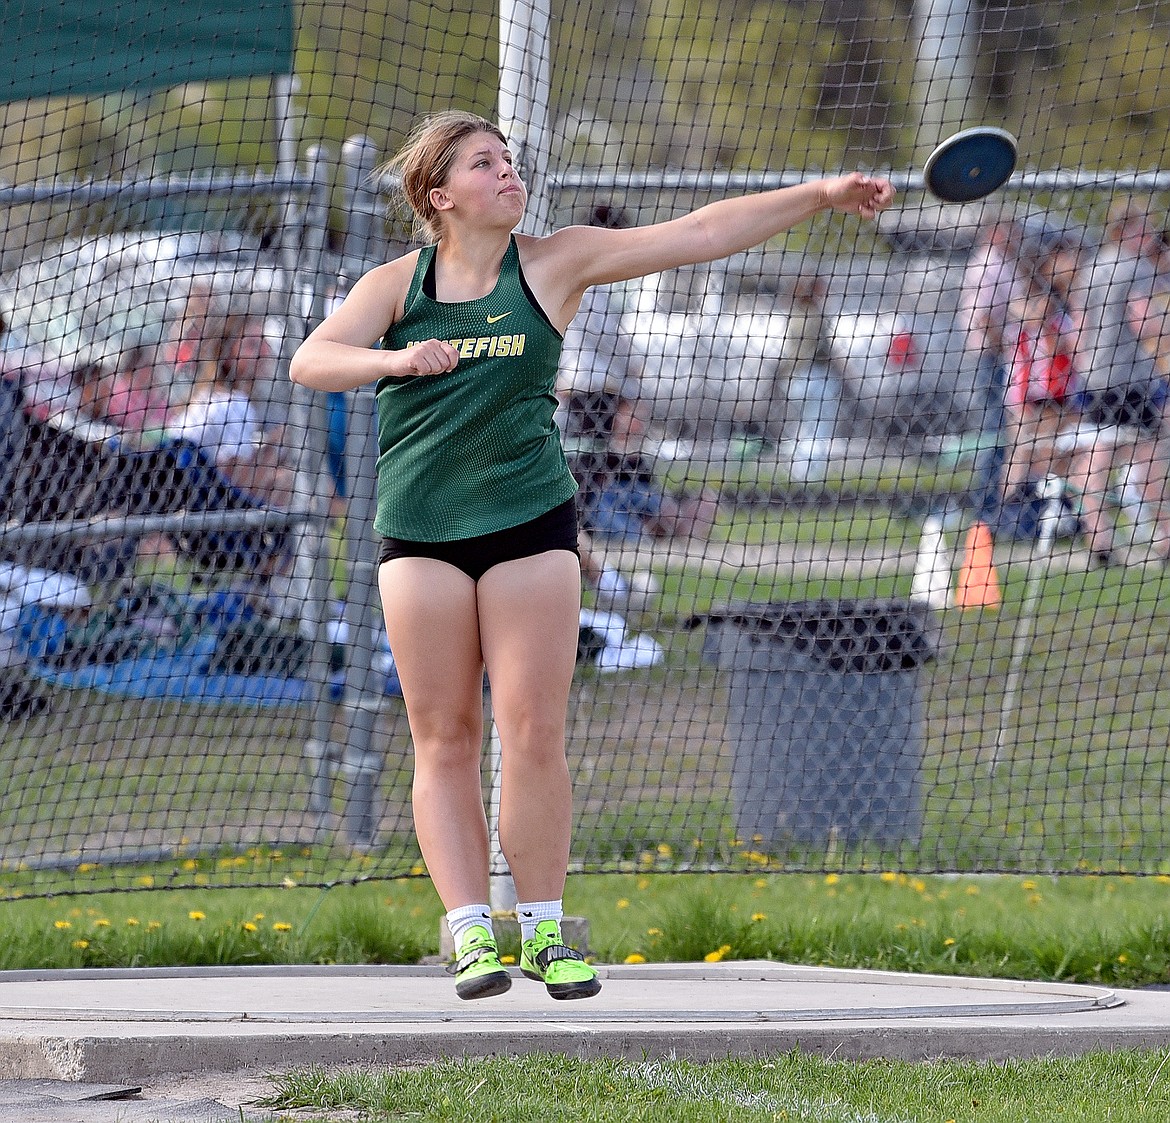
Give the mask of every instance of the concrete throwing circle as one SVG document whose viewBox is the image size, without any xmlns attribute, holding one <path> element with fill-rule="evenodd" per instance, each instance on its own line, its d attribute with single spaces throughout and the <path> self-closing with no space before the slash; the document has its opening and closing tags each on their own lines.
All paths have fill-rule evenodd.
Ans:
<svg viewBox="0 0 1170 1123">
<path fill-rule="evenodd" d="M 19 971 L 0 973 L 0 1021 L 301 1025 L 376 1025 L 492 1022 L 545 1023 L 555 1014 L 580 1025 L 611 1022 L 752 1024 L 790 1022 L 1062 1015 L 1105 1009 L 1123 1004 L 1123 1000 L 1108 989 L 1089 986 L 779 965 L 761 962 L 599 967 L 604 989 L 595 1000 L 568 1003 L 552 1001 L 541 986 L 518 975 L 508 993 L 482 1002 L 461 1002 L 455 995 L 452 979 L 439 967 L 325 967 Z"/>
</svg>

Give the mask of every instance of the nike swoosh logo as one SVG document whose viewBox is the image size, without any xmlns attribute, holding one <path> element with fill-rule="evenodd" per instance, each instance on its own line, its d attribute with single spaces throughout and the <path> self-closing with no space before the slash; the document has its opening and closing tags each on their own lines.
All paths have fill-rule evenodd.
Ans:
<svg viewBox="0 0 1170 1123">
<path fill-rule="evenodd" d="M 497 315 L 488 315 L 486 318 L 489 325 L 493 324 L 512 314 L 510 311 Z"/>
</svg>

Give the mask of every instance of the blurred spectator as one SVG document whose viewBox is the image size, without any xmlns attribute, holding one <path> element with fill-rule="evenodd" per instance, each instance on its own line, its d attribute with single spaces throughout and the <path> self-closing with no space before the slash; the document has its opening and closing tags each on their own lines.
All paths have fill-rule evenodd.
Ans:
<svg viewBox="0 0 1170 1123">
<path fill-rule="evenodd" d="M 622 392 L 634 394 L 641 375 L 640 361 L 622 324 L 624 302 L 621 286 L 597 286 L 586 291 L 579 310 L 564 335 L 558 387 L 567 393 Z M 591 213 L 589 224 L 617 229 L 628 227 L 631 222 L 621 209 L 598 205 Z"/>
<path fill-rule="evenodd" d="M 1006 456 L 1004 403 L 1008 380 L 1007 370 L 1011 309 L 1026 296 L 1026 282 L 1018 262 L 1024 232 L 1018 222 L 1007 217 L 994 221 L 980 231 L 968 257 L 961 287 L 957 317 L 960 328 L 965 332 L 968 348 L 978 356 L 974 400 L 983 402 L 982 445 L 976 464 L 977 497 L 976 516 L 988 518 L 998 511 L 1003 490 L 1001 480 Z"/>
<path fill-rule="evenodd" d="M 565 429 L 570 448 L 569 463 L 580 488 L 578 499 L 582 528 L 594 535 L 633 539 L 646 535 L 657 537 L 707 535 L 718 511 L 718 497 L 706 487 L 697 496 L 670 489 L 658 478 L 654 460 L 643 451 L 645 428 L 637 400 L 620 393 L 603 390 L 590 393 L 569 393 L 565 403 Z"/>
<path fill-rule="evenodd" d="M 842 403 L 841 385 L 832 368 L 831 357 L 826 341 L 825 308 L 828 286 L 822 277 L 812 275 L 797 277 L 787 309 L 788 321 L 784 342 L 784 356 L 792 365 L 788 395 L 790 401 L 799 404 L 798 428 L 791 468 L 793 478 L 803 482 L 823 481 L 827 476 L 833 439 L 836 434 Z"/>
<path fill-rule="evenodd" d="M 1075 389 L 1074 355 L 1076 346 L 1075 323 L 1070 309 L 1050 280 L 1056 267 L 1051 259 L 1058 251 L 1054 244 L 1040 244 L 1025 259 L 1023 291 L 1010 302 L 1003 349 L 1007 358 L 1008 380 L 1004 401 L 1006 450 L 1003 490 L 1005 503 L 1025 501 L 1032 493 L 1032 482 L 1055 471 L 1056 440 L 1067 419 Z"/>
<path fill-rule="evenodd" d="M 1169 280 L 1160 271 L 1162 239 L 1147 202 L 1127 198 L 1111 207 L 1103 242 L 1078 277 L 1072 291 L 1074 308 L 1080 319 L 1079 363 L 1083 389 L 1080 399 L 1084 419 L 1075 436 L 1075 456 L 1070 479 L 1081 491 L 1082 520 L 1086 541 L 1096 564 L 1107 565 L 1116 561 L 1113 525 L 1107 510 L 1108 491 L 1114 470 L 1130 460 L 1139 474 L 1147 470 L 1156 451 L 1151 442 L 1160 439 L 1167 384 L 1157 373 L 1154 348 L 1135 331 L 1134 308 L 1142 305 Z"/>
<path fill-rule="evenodd" d="M 83 406 L 91 417 L 111 425 L 124 435 L 139 443 L 157 443 L 167 428 L 168 397 L 160 387 L 156 370 L 159 357 L 157 345 L 139 338 L 116 351 L 110 359 L 99 362 L 92 367 L 80 387 Z"/>
<path fill-rule="evenodd" d="M 628 333 L 622 328 L 623 302 L 619 288 L 603 285 L 586 291 L 580 310 L 565 333 L 558 386 L 561 408 L 559 415 L 567 458 L 579 485 L 578 506 L 582 529 L 589 534 L 619 538 L 707 533 L 715 517 L 717 498 L 706 490 L 698 497 L 676 494 L 658 480 L 654 462 L 642 449 L 646 425 L 639 412 L 638 391 L 641 368 Z M 631 225 L 627 215 L 619 208 L 603 205 L 593 208 L 589 224 L 617 229 Z"/>
<path fill-rule="evenodd" d="M 289 506 L 295 483 L 293 470 L 284 463 L 280 430 L 264 428 L 253 395 L 259 381 L 271 377 L 276 355 L 265 339 L 263 318 L 247 311 L 238 312 L 198 293 L 185 316 L 174 351 L 175 365 L 191 383 L 185 404 L 171 413 L 167 428 L 170 437 L 188 440 L 205 451 L 228 481 L 251 497 L 278 508 Z"/>
</svg>

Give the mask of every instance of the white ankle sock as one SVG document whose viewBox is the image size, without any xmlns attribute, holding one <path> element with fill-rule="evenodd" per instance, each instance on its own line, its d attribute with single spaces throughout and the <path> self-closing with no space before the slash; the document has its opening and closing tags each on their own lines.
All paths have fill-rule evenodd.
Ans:
<svg viewBox="0 0 1170 1123">
<path fill-rule="evenodd" d="M 474 925 L 483 925 L 489 932 L 493 931 L 490 908 L 488 904 L 473 904 L 456 908 L 446 913 L 446 921 L 454 943 L 454 947 L 458 949 L 467 930 Z"/>
<path fill-rule="evenodd" d="M 559 900 L 522 903 L 517 904 L 517 915 L 521 929 L 521 939 L 525 940 L 533 938 L 538 923 L 547 920 L 561 920 L 563 916 L 563 901 Z"/>
</svg>

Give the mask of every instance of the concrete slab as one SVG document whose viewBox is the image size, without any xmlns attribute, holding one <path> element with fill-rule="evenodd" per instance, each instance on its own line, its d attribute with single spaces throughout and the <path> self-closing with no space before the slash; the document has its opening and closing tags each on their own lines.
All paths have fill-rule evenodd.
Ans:
<svg viewBox="0 0 1170 1123">
<path fill-rule="evenodd" d="M 277 1070 L 315 1064 L 390 1064 L 422 1061 L 443 1055 L 485 1055 L 550 1050 L 578 1056 L 671 1054 L 698 1060 L 727 1055 L 764 1055 L 796 1047 L 846 1057 L 1031 1056 L 1106 1048 L 1170 1044 L 1170 992 L 1120 992 L 1098 987 L 840 970 L 755 962 L 709 964 L 614 966 L 601 968 L 604 989 L 595 1000 L 555 1003 L 539 985 L 518 976 L 510 993 L 480 1002 L 461 1002 L 440 967 L 327 967 L 19 972 L 0 973 L 0 1079 L 57 1080 L 137 1084 L 169 1074 Z"/>
<path fill-rule="evenodd" d="M 477 1002 L 461 1002 L 442 967 L 322 967 L 0 972 L 0 1123 L 213 1123 L 270 1118 L 255 1102 L 270 1090 L 265 1075 L 300 1067 L 420 1063 L 442 1056 L 480 1056 L 550 1050 L 576 1056 L 675 1056 L 700 1061 L 730 1055 L 771 1055 L 794 1048 L 851 1059 L 882 1057 L 919 1060 L 950 1056 L 983 1059 L 1071 1054 L 1092 1050 L 1170 1045 L 1170 992 L 787 966 L 766 962 L 602 967 L 603 991 L 592 1001 L 556 1002 L 539 985 L 519 976 L 508 994 Z"/>
</svg>

